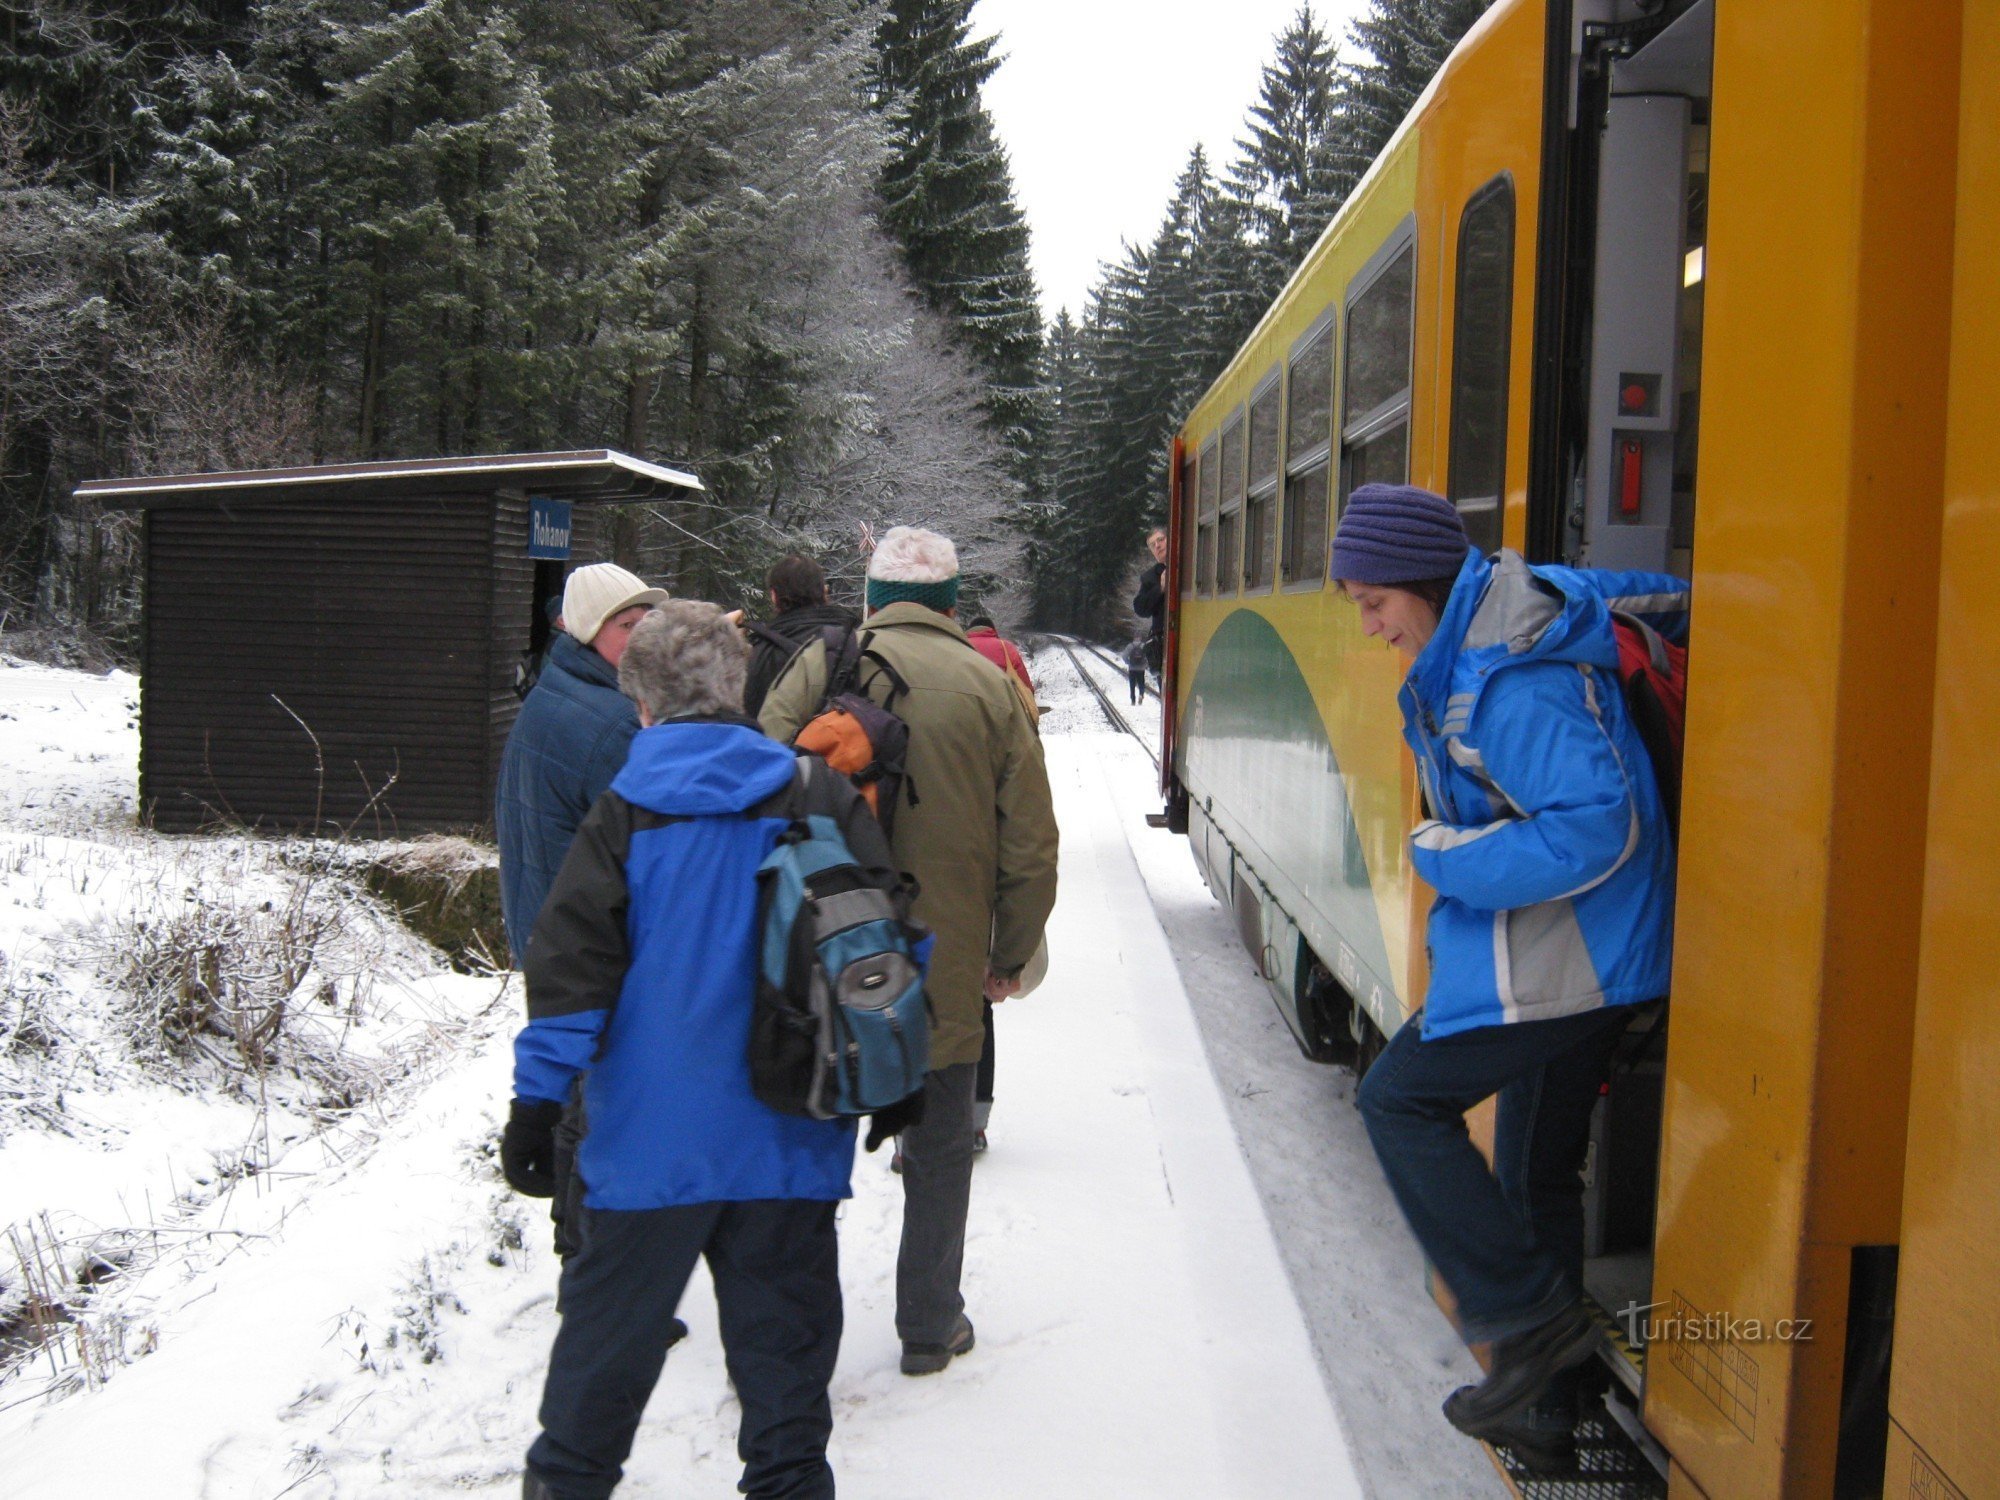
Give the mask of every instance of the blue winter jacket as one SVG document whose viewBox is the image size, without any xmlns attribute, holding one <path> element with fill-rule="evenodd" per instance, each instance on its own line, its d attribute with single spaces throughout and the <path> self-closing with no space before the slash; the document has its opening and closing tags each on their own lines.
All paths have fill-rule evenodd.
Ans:
<svg viewBox="0 0 2000 1500">
<path fill-rule="evenodd" d="M 576 1156 L 588 1207 L 643 1211 L 695 1203 L 783 1198 L 827 1201 L 848 1197 L 854 1125 L 779 1114 L 753 1097 L 748 1060 L 758 941 L 756 872 L 794 808 L 795 752 L 765 737 L 747 720 L 676 720 L 639 731 L 623 771 L 585 820 L 534 928 L 525 965 L 530 1021 L 515 1040 L 515 1094 L 525 1100 L 564 1101 L 581 1073 L 586 1131 Z M 863 862 L 890 864 L 886 841 L 852 785 L 822 768 L 812 777 L 804 810 L 834 817 Z"/>
<path fill-rule="evenodd" d="M 1409 839 L 1414 868 L 1438 892 L 1427 923 L 1432 973 L 1423 1013 L 1425 1037 L 1653 1000 L 1667 991 L 1672 937 L 1674 853 L 1650 762 L 1627 710 L 1618 674 L 1612 610 L 1639 616 L 1674 641 L 1686 639 L 1687 584 L 1671 575 L 1530 566 L 1513 551 L 1467 556 L 1433 637 L 1412 665 L 1400 694 L 1406 728 L 1432 815 Z"/>
<path fill-rule="evenodd" d="M 532 927 L 572 841 L 586 814 L 619 772 L 639 724 L 635 706 L 618 691 L 616 670 L 596 652 L 565 633 L 557 636 L 537 684 L 523 702 L 502 755 L 496 790 L 496 834 L 499 848 L 503 920 L 514 965 L 522 964 Z"/>
</svg>

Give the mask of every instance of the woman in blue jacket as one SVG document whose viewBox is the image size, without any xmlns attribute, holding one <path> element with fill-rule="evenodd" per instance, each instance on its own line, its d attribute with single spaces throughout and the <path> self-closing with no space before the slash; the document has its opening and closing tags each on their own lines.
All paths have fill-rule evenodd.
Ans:
<svg viewBox="0 0 2000 1500">
<path fill-rule="evenodd" d="M 1431 971 L 1424 1005 L 1398 1032 L 1361 1084 L 1359 1104 L 1384 1172 L 1413 1231 L 1454 1294 L 1464 1337 L 1494 1346 L 1487 1380 L 1452 1394 L 1444 1411 L 1459 1430 L 1552 1458 L 1569 1445 L 1574 1399 L 1560 1373 L 1589 1359 L 1596 1333 L 1581 1303 L 1583 1232 L 1580 1175 L 1592 1108 L 1631 1007 L 1666 995 L 1671 953 L 1674 852 L 1653 771 L 1622 697 L 1612 613 L 1634 614 L 1675 640 L 1685 635 L 1686 584 L 1670 575 L 1533 567 L 1508 550 L 1489 559 L 1471 549 L 1455 508 L 1441 497 L 1407 486 L 1365 485 L 1351 494 L 1337 526 L 1330 572 L 1360 611 L 1364 630 L 1400 650 L 1411 663 L 1399 698 L 1428 813 L 1409 838 L 1413 867 L 1437 892 L 1426 927 Z M 1464 1112 L 1498 1095 L 1493 1168 L 1468 1138 Z"/>
</svg>

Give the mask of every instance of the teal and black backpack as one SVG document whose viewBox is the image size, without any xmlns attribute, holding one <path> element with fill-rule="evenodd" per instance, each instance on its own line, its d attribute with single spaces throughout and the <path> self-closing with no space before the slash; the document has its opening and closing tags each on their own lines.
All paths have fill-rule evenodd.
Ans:
<svg viewBox="0 0 2000 1500">
<path fill-rule="evenodd" d="M 801 756 L 789 824 L 758 870 L 760 948 L 749 1056 L 753 1092 L 763 1103 L 783 1113 L 826 1119 L 864 1115 L 896 1104 L 922 1089 L 929 1063 L 931 1016 L 924 977 L 933 937 L 907 915 L 914 892 L 900 872 L 859 865 L 834 819 L 806 811 L 805 795 L 813 761 Z"/>
</svg>

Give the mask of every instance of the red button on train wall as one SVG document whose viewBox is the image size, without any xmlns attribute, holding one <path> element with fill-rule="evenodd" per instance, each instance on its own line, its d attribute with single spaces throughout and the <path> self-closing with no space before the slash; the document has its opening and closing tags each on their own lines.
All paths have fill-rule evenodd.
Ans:
<svg viewBox="0 0 2000 1500">
<path fill-rule="evenodd" d="M 1621 400 L 1623 409 L 1629 413 L 1636 413 L 1643 410 L 1649 394 L 1645 386 L 1634 382 L 1621 390 Z"/>
<path fill-rule="evenodd" d="M 1621 441 L 1621 464 L 1620 513 L 1625 516 L 1637 516 L 1641 508 L 1642 486 L 1642 445 L 1638 439 L 1628 438 Z"/>
</svg>

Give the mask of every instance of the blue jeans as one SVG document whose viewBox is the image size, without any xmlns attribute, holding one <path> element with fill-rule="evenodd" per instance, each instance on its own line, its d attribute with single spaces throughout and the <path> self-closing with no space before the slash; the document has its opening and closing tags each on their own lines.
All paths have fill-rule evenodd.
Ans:
<svg viewBox="0 0 2000 1500">
<path fill-rule="evenodd" d="M 1635 1012 L 1622 1006 L 1565 1017 L 1484 1027 L 1429 1040 L 1422 1037 L 1421 1012 L 1408 1019 L 1366 1075 L 1358 1092 L 1359 1107 L 1387 1180 L 1416 1238 L 1457 1301 L 1462 1333 L 1469 1343 L 1487 1342 L 1531 1329 L 1558 1314 L 1580 1295 L 1583 1259 L 1582 1168 L 1591 1116 L 1614 1046 Z M 1468 1136 L 1464 1112 L 1495 1094 L 1498 1102 L 1492 1169 Z"/>
</svg>

